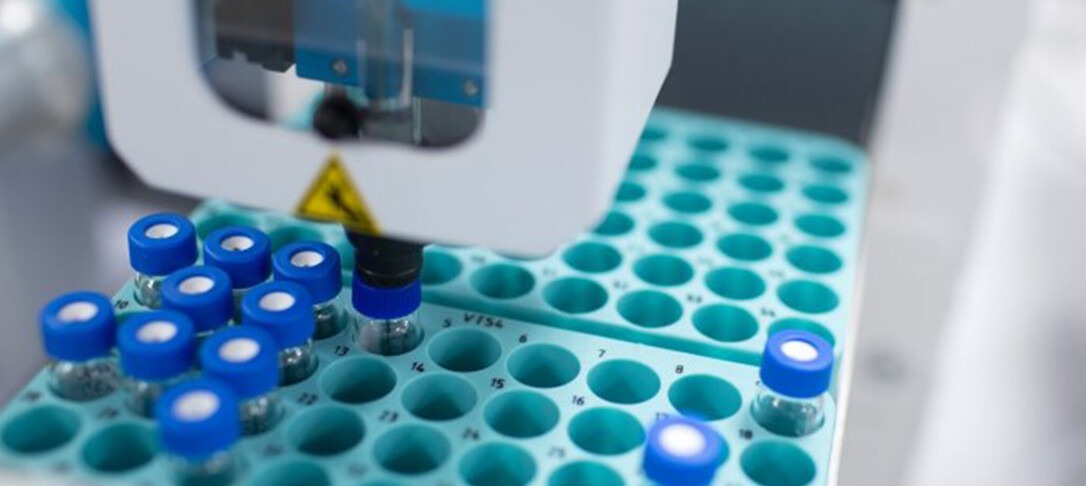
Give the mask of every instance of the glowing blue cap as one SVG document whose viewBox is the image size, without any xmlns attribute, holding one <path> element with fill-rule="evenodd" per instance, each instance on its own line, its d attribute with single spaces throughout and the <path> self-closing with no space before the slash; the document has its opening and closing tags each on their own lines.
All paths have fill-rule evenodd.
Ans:
<svg viewBox="0 0 1086 486">
<path fill-rule="evenodd" d="M 227 329 L 214 334 L 203 343 L 199 351 L 200 362 L 206 377 L 218 380 L 230 386 L 241 400 L 245 400 L 263 395 L 275 389 L 279 380 L 278 349 L 272 336 L 263 330 L 253 326 L 240 326 Z"/>
<path fill-rule="evenodd" d="M 296 347 L 306 343 L 316 331 L 313 304 L 307 289 L 295 283 L 279 281 L 262 284 L 248 291 L 242 302 L 242 323 L 260 328 L 269 333 L 274 338 L 280 349 Z"/>
<path fill-rule="evenodd" d="M 61 361 L 82 362 L 108 355 L 114 346 L 116 338 L 116 327 L 113 309 L 110 300 L 103 295 L 92 292 L 74 292 L 62 296 L 48 303 L 41 312 L 40 320 L 45 350 L 48 356 Z"/>
<path fill-rule="evenodd" d="M 362 281 L 357 273 L 353 276 L 352 289 L 352 303 L 356 310 L 366 317 L 377 319 L 393 319 L 406 316 L 416 311 L 421 304 L 422 291 L 420 282 L 416 280 L 406 286 L 391 288 L 385 288 L 372 286 Z"/>
<path fill-rule="evenodd" d="M 727 457 L 728 451 L 726 443 L 717 433 L 700 421 L 686 417 L 671 417 L 657 421 L 649 432 L 643 459 L 643 468 L 648 478 L 654 483 L 665 486 L 704 486 L 711 483 L 717 470 Z"/>
<path fill-rule="evenodd" d="M 826 340 L 811 332 L 800 330 L 786 330 L 771 335 L 766 344 L 760 371 L 760 377 L 763 384 L 773 391 L 786 396 L 797 398 L 812 398 L 826 392 L 829 388 L 831 380 L 834 360 L 832 347 Z"/>
<path fill-rule="evenodd" d="M 191 222 L 183 216 L 170 213 L 160 213 L 143 217 L 131 226 L 128 231 L 129 258 L 132 268 L 143 275 L 161 276 L 167 275 L 175 271 L 194 264 L 198 260 L 195 228 Z"/>
<path fill-rule="evenodd" d="M 125 374 L 138 380 L 156 382 L 172 379 L 184 374 L 192 368 L 195 360 L 195 328 L 190 318 L 180 312 L 172 311 L 157 311 L 137 314 L 129 318 L 121 327 L 117 337 L 121 367 Z"/>
<path fill-rule="evenodd" d="M 206 266 L 194 266 L 175 272 L 164 281 L 162 287 L 163 308 L 179 311 L 187 315 L 193 321 L 197 334 L 218 329 L 226 325 L 234 315 L 234 301 L 230 277 L 222 269 Z"/>
<path fill-rule="evenodd" d="M 250 288 L 267 280 L 271 273 L 271 246 L 269 237 L 259 230 L 242 226 L 234 226 L 219 229 L 209 234 L 204 243 L 204 264 L 224 270 L 230 276 L 233 287 L 239 289 Z"/>
<path fill-rule="evenodd" d="M 334 247 L 322 242 L 301 242 L 287 245 L 278 251 L 273 257 L 273 267 L 276 280 L 295 282 L 305 287 L 315 303 L 327 302 L 337 297 L 342 288 L 340 257 Z"/>
<path fill-rule="evenodd" d="M 166 452 L 192 462 L 207 460 L 218 453 L 226 451 L 239 441 L 241 432 L 238 397 L 227 385 L 212 380 L 202 379 L 177 385 L 166 392 L 156 404 L 155 413 L 160 441 Z"/>
</svg>

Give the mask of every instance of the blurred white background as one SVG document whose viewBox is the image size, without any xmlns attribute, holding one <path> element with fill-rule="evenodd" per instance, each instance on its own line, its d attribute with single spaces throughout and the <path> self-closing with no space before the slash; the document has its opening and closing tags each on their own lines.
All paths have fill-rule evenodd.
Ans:
<svg viewBox="0 0 1086 486">
<path fill-rule="evenodd" d="M 962 278 L 958 281 L 952 313 L 935 362 L 936 373 L 928 397 L 928 404 L 905 484 L 973 486 L 1024 485 L 1082 486 L 1086 483 L 1086 303 L 1081 282 L 1086 268 L 1086 3 L 1079 0 L 1037 0 L 1025 49 L 1018 58 L 1008 104 L 993 156 L 993 167 L 985 188 L 976 231 L 973 236 Z"/>
</svg>

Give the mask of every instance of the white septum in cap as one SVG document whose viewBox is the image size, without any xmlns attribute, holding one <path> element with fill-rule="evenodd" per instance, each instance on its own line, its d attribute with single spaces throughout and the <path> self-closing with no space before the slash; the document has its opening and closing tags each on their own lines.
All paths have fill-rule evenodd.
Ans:
<svg viewBox="0 0 1086 486">
<path fill-rule="evenodd" d="M 180 292 L 189 295 L 197 295 L 206 293 L 215 287 L 215 281 L 208 277 L 198 275 L 183 280 L 179 285 Z"/>
<path fill-rule="evenodd" d="M 290 262 L 294 267 L 307 268 L 316 267 L 325 261 L 324 256 L 318 252 L 309 250 L 304 250 L 291 255 Z"/>
<path fill-rule="evenodd" d="M 177 335 L 178 331 L 177 327 L 174 323 L 167 321 L 152 321 L 144 325 L 137 330 L 136 336 L 139 341 L 147 344 L 164 343 L 170 341 Z"/>
<path fill-rule="evenodd" d="M 261 297 L 259 301 L 260 308 L 267 311 L 278 312 L 287 310 L 295 306 L 296 300 L 294 296 L 286 292 L 276 291 L 278 292 L 271 292 Z"/>
<path fill-rule="evenodd" d="M 673 456 L 680 457 L 692 457 L 702 452 L 706 446 L 706 439 L 700 430 L 692 426 L 684 424 L 673 424 L 664 429 L 659 436 L 659 442 L 663 449 Z"/>
<path fill-rule="evenodd" d="M 147 228 L 144 233 L 145 236 L 152 239 L 167 239 L 173 237 L 180 231 L 178 227 L 169 223 L 159 223 Z"/>
<path fill-rule="evenodd" d="M 244 251 L 253 247 L 255 243 L 251 238 L 241 235 L 229 237 L 223 240 L 220 245 L 223 249 L 230 251 Z"/>
<path fill-rule="evenodd" d="M 782 353 L 787 357 L 796 361 L 803 362 L 809 362 L 818 358 L 819 354 L 817 348 L 809 342 L 801 340 L 791 340 L 783 343 L 780 348 Z"/>
<path fill-rule="evenodd" d="M 197 422 L 205 420 L 212 416 L 219 410 L 220 404 L 220 400 L 218 396 L 210 391 L 202 390 L 194 390 L 180 396 L 173 404 L 171 411 L 174 417 L 179 420 L 186 422 Z"/>
<path fill-rule="evenodd" d="M 236 363 L 242 363 L 252 360 L 260 351 L 260 344 L 254 340 L 246 337 L 239 337 L 225 342 L 219 349 L 219 357 L 227 362 Z"/>
<path fill-rule="evenodd" d="M 88 321 L 94 318 L 99 312 L 98 306 L 93 303 L 85 301 L 76 301 L 63 306 L 57 314 L 57 318 L 64 323 L 79 323 Z"/>
</svg>

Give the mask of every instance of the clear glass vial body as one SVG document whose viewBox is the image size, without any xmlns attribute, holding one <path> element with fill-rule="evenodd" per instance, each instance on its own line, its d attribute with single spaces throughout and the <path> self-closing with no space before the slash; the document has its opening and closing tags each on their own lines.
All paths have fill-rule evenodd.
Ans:
<svg viewBox="0 0 1086 486">
<path fill-rule="evenodd" d="M 391 319 L 378 319 L 359 314 L 356 322 L 355 341 L 364 350 L 373 353 L 386 356 L 394 356 L 404 354 L 413 350 L 422 342 L 424 336 L 422 327 L 418 322 L 418 312 L 416 311 L 405 316 Z"/>
<path fill-rule="evenodd" d="M 128 377 L 121 378 L 120 385 L 125 393 L 125 406 L 134 413 L 151 419 L 154 415 L 154 407 L 159 398 L 172 386 L 182 381 L 186 377 L 182 376 L 174 379 L 160 382 L 143 381 Z"/>
<path fill-rule="evenodd" d="M 285 386 L 303 381 L 313 374 L 317 368 L 318 364 L 318 358 L 313 348 L 312 339 L 303 345 L 285 349 L 279 352 L 280 380 L 280 385 Z"/>
<path fill-rule="evenodd" d="M 176 457 L 171 459 L 171 466 L 177 486 L 227 486 L 235 483 L 235 481 L 241 474 L 243 467 L 242 460 L 232 451 L 225 451 L 217 454 L 203 461 L 195 462 Z"/>
<path fill-rule="evenodd" d="M 162 305 L 162 285 L 167 276 L 154 276 L 137 273 L 134 279 L 135 294 L 135 298 L 138 304 L 151 309 L 160 309 Z"/>
<path fill-rule="evenodd" d="M 314 306 L 314 313 L 316 330 L 314 334 L 315 339 L 326 339 L 339 334 L 345 326 L 347 319 L 346 317 L 347 313 L 341 311 L 340 307 L 336 304 L 334 299 Z"/>
<path fill-rule="evenodd" d="M 54 360 L 47 365 L 48 371 L 48 386 L 58 396 L 67 400 L 80 402 L 93 400 L 111 394 L 118 386 L 119 372 L 116 360 L 111 357 L 90 360 L 85 362 L 75 362 Z"/>
<path fill-rule="evenodd" d="M 234 315 L 232 319 L 232 324 L 241 324 L 242 320 L 242 309 L 241 304 L 246 294 L 251 288 L 237 288 L 232 290 L 232 293 L 234 301 Z M 229 322 L 227 325 L 231 325 Z"/>
<path fill-rule="evenodd" d="M 260 435 L 274 428 L 282 417 L 283 413 L 282 403 L 277 393 L 271 392 L 254 398 L 242 401 L 240 405 L 240 418 L 243 435 L 248 436 Z"/>
<path fill-rule="evenodd" d="M 751 409 L 752 417 L 763 427 L 776 434 L 789 437 L 800 437 L 808 435 L 821 428 L 825 420 L 825 405 L 826 397 L 825 393 L 812 398 L 799 398 L 791 397 L 777 393 L 761 383 Z"/>
</svg>

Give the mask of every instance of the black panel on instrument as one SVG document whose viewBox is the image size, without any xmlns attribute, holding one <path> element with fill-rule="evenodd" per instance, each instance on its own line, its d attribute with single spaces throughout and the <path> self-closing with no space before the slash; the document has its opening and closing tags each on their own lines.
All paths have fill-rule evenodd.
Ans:
<svg viewBox="0 0 1086 486">
<path fill-rule="evenodd" d="M 215 5 L 214 10 L 216 49 L 218 55 L 223 58 L 235 58 L 240 53 L 250 62 L 260 65 L 269 70 L 283 72 L 290 68 L 295 62 L 294 47 L 293 0 L 222 0 Z"/>
</svg>

